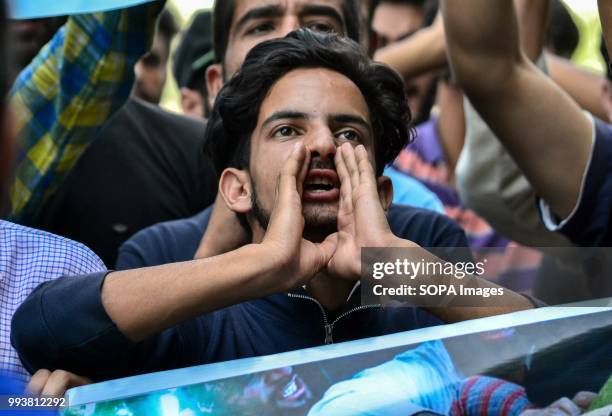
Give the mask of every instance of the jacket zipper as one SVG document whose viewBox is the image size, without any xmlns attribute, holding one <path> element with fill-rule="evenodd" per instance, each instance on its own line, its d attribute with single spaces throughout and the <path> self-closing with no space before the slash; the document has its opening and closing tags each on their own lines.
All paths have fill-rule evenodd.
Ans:
<svg viewBox="0 0 612 416">
<path fill-rule="evenodd" d="M 379 308 L 382 306 L 380 304 L 370 305 L 362 305 L 351 309 L 345 312 L 340 315 L 330 324 L 328 320 L 327 314 L 324 308 L 319 301 L 311 297 L 305 295 L 289 293 L 288 294 L 289 297 L 302 299 L 311 301 L 315 303 L 319 308 L 323 316 L 323 320 L 325 332 L 325 344 L 328 345 L 333 343 L 333 329 L 336 323 L 345 317 L 354 312 L 365 309 L 372 308 Z"/>
</svg>

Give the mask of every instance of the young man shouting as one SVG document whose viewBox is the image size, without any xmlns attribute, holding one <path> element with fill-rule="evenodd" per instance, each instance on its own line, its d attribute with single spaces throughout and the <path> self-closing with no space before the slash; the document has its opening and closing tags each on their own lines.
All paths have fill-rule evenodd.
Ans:
<svg viewBox="0 0 612 416">
<path fill-rule="evenodd" d="M 361 247 L 419 247 L 414 243 L 392 235 L 385 214 L 393 195 L 389 179 L 380 176 L 384 167 L 409 140 L 407 110 L 402 80 L 394 71 L 370 61 L 356 42 L 302 30 L 281 39 L 261 43 L 247 55 L 244 66 L 221 90 L 208 126 L 208 151 L 220 175 L 219 188 L 224 204 L 241 218 L 251 237 L 250 243 L 224 254 L 200 260 L 116 273 L 101 273 L 84 278 L 65 277 L 38 287 L 13 318 L 13 342 L 28 370 L 61 368 L 98 379 L 275 353 L 396 332 L 532 307 L 530 300 L 508 291 L 500 301 L 515 308 L 480 308 L 384 309 L 377 305 L 358 306 Z"/>
</svg>

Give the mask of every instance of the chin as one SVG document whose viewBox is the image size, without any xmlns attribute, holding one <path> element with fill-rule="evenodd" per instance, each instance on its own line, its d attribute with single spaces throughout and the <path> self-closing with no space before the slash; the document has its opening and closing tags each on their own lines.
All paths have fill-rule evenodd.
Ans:
<svg viewBox="0 0 612 416">
<path fill-rule="evenodd" d="M 338 210 L 337 206 L 320 207 L 305 207 L 304 212 L 305 227 L 304 230 L 304 238 L 313 242 L 321 242 L 329 235 L 337 232 L 337 216 Z"/>
</svg>

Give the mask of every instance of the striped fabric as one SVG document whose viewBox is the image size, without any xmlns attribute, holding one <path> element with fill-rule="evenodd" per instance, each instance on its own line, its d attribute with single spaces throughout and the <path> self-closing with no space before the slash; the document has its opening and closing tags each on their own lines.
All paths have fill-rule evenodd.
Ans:
<svg viewBox="0 0 612 416">
<path fill-rule="evenodd" d="M 163 6 L 163 0 L 126 9 L 101 13 L 72 16 L 17 79 L 10 93 L 10 104 L 14 112 L 20 148 L 16 173 L 10 196 L 11 203 L 9 217 L 13 221 L 26 224 L 32 221 L 45 201 L 56 189 L 63 178 L 90 144 L 106 120 L 121 107 L 130 94 L 134 78 L 133 66 L 149 47 L 154 31 L 156 17 Z"/>
<path fill-rule="evenodd" d="M 523 387 L 500 379 L 483 376 L 472 376 L 462 381 L 459 387 L 458 400 L 454 401 L 450 414 L 453 416 L 511 416 L 518 415 L 529 408 L 531 406 Z"/>
<path fill-rule="evenodd" d="M 17 354 L 10 344 L 10 328 L 12 316 L 18 307 L 34 289 L 39 284 L 64 275 L 84 275 L 107 270 L 105 266 L 97 256 L 82 244 L 38 230 L 28 228 L 8 222 L 0 220 L 0 373 L 7 373 L 21 381 L 27 381 L 28 374 L 22 366 Z"/>
</svg>

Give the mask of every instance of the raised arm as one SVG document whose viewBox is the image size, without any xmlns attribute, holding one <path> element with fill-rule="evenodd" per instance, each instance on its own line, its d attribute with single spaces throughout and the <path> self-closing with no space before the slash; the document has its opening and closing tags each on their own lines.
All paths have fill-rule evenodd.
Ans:
<svg viewBox="0 0 612 416">
<path fill-rule="evenodd" d="M 488 0 L 466 0 L 461 2 L 445 0 L 443 6 L 448 51 L 455 77 L 477 110 L 509 151 L 538 194 L 548 203 L 557 216 L 566 217 L 576 205 L 580 191 L 582 180 L 592 147 L 593 124 L 573 100 L 529 62 L 521 51 L 515 10 L 511 0 L 496 1 L 494 7 Z"/>
<path fill-rule="evenodd" d="M 375 54 L 374 59 L 390 66 L 396 70 L 405 78 L 410 78 L 431 70 L 440 68 L 445 66 L 447 62 L 446 55 L 446 49 L 443 23 L 440 15 L 431 26 L 418 30 L 415 34 L 403 40 L 382 49 Z"/>
<path fill-rule="evenodd" d="M 11 193 L 10 219 L 27 224 L 36 216 L 39 209 L 95 138 L 96 134 L 113 113 L 121 107 L 130 95 L 134 77 L 134 64 L 148 49 L 154 33 L 155 20 L 165 1 L 157 0 L 143 5 L 100 13 L 76 15 L 71 17 L 26 69 L 21 73 L 13 86 L 10 97 L 10 103 L 16 115 L 16 129 L 21 149 Z"/>
</svg>

